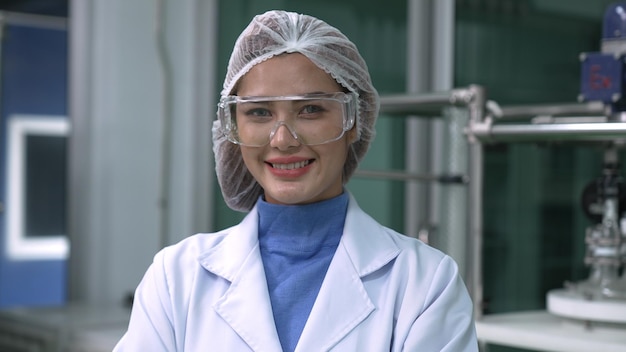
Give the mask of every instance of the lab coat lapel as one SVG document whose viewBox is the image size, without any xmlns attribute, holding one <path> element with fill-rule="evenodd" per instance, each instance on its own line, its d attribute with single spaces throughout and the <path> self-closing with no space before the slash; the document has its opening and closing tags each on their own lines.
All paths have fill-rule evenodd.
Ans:
<svg viewBox="0 0 626 352">
<path fill-rule="evenodd" d="M 274 322 L 264 269 L 258 246 L 258 217 L 255 207 L 240 225 L 232 228 L 230 233 L 215 251 L 204 256 L 201 261 L 206 269 L 229 280 L 232 284 L 214 307 L 216 311 L 233 330 L 255 351 L 281 351 L 280 345 Z"/>
<path fill-rule="evenodd" d="M 337 344 L 368 317 L 374 311 L 375 306 L 369 296 L 362 281 L 363 277 L 377 271 L 395 258 L 399 252 L 398 246 L 388 237 L 381 234 L 382 230 L 380 225 L 360 209 L 351 195 L 342 239 L 333 258 L 317 298 L 296 348 L 296 352 L 315 351 L 327 351 Z"/>
<path fill-rule="evenodd" d="M 353 268 L 344 247 L 340 244 L 326 276 L 297 346 L 296 352 L 313 351 L 326 351 L 342 339 L 365 319 L 374 309 L 374 305 L 369 298 L 357 273 Z"/>
</svg>

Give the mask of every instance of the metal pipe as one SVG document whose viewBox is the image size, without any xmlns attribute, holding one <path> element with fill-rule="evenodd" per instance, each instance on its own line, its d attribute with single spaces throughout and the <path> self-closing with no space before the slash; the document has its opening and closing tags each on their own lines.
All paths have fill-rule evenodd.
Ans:
<svg viewBox="0 0 626 352">
<path fill-rule="evenodd" d="M 94 72 L 94 28 L 89 24 L 94 22 L 94 1 L 70 0 L 70 15 L 68 53 L 69 90 L 68 113 L 72 128 L 68 148 L 68 235 L 71 246 L 68 262 L 68 303 L 93 303 L 100 297 L 95 286 L 90 283 L 92 278 L 104 279 L 98 264 L 103 263 L 101 246 L 107 239 L 97 237 L 92 230 L 94 209 L 96 206 L 92 200 L 96 191 L 92 186 L 95 184 L 91 179 L 94 167 L 92 163 L 95 146 L 95 122 L 91 116 L 94 105 L 93 88 Z"/>
<path fill-rule="evenodd" d="M 421 174 L 412 172 L 396 171 L 386 171 L 364 170 L 355 170 L 354 176 L 358 177 L 367 178 L 384 179 L 388 180 L 405 181 L 411 180 L 420 181 L 437 181 L 439 176 L 428 174 Z"/>
<path fill-rule="evenodd" d="M 457 260 L 461 271 L 465 273 L 468 266 L 466 261 L 467 255 L 457 255 L 459 248 L 466 249 L 466 231 L 455 231 L 454 228 L 465 227 L 466 208 L 467 203 L 450 201 L 451 192 L 459 191 L 467 194 L 467 187 L 444 187 L 439 183 L 431 183 L 428 188 L 429 216 L 427 224 L 431 227 L 439 225 L 435 241 L 446 236 L 447 245 L 438 247 Z M 454 78 L 455 17 L 456 0 L 432 0 L 433 9 L 431 17 L 431 35 L 433 40 L 431 49 L 432 77 L 430 91 L 436 92 L 453 90 Z M 448 106 L 441 109 L 444 118 L 430 121 L 428 157 L 429 155 L 429 169 L 434 173 L 446 172 L 467 174 L 467 167 L 460 169 L 453 167 L 450 161 L 454 160 L 467 162 L 468 156 L 468 149 L 463 147 L 456 156 L 452 146 L 457 144 L 447 138 L 452 136 L 453 140 L 465 142 L 466 138 L 463 133 L 463 129 L 467 125 L 467 121 L 458 121 L 456 117 L 446 118 L 447 112 L 460 110 Z M 459 211 L 458 217 L 454 216 L 450 217 L 453 211 Z M 463 124 L 461 130 L 456 130 L 453 126 L 459 126 Z M 447 227 L 442 226 L 445 222 Z"/>
<path fill-rule="evenodd" d="M 407 13 L 406 46 L 407 50 L 406 71 L 406 93 L 414 95 L 432 91 L 430 84 L 432 71 L 431 60 L 432 31 L 430 30 L 432 15 L 431 17 L 432 0 L 427 1 L 421 0 L 407 0 Z M 416 116 L 407 116 L 405 124 L 405 172 L 424 173 L 430 171 L 429 162 L 429 148 L 431 137 L 431 120 Z M 411 237 L 418 237 L 422 225 L 427 222 L 430 213 L 428 185 L 418 182 L 413 179 L 408 179 L 404 186 L 405 191 L 404 204 L 404 233 Z M 387 108 L 387 102 L 383 102 L 381 109 Z"/>
<path fill-rule="evenodd" d="M 168 233 L 169 233 L 171 213 L 170 206 L 170 190 L 172 158 L 172 145 L 173 98 L 173 74 L 172 61 L 167 48 L 166 37 L 167 24 L 166 17 L 165 4 L 164 0 L 157 0 L 155 7 L 156 7 L 154 35 L 156 51 L 156 55 L 163 84 L 161 88 L 161 114 L 160 118 L 161 128 L 160 172 L 159 183 L 159 200 L 158 204 L 159 212 L 159 248 L 162 248 L 170 244 Z"/>
<path fill-rule="evenodd" d="M 471 102 L 473 93 L 471 89 L 454 89 L 449 91 L 443 92 L 414 95 L 403 94 L 382 96 L 380 99 L 380 114 L 387 114 L 412 115 L 425 116 L 441 116 L 441 108 L 452 105 L 466 105 Z"/>
<path fill-rule="evenodd" d="M 437 234 L 434 238 L 434 246 L 442 250 L 456 261 L 464 281 L 471 280 L 471 253 L 468 246 L 470 239 L 467 232 L 469 214 L 468 187 L 459 187 L 455 185 L 448 185 L 444 187 L 440 187 L 437 196 L 439 210 L 439 216 L 437 220 Z M 445 128 L 442 142 L 441 168 L 444 172 L 452 174 L 467 174 L 469 169 L 469 150 L 467 140 L 463 132 L 469 122 L 469 109 L 462 107 L 448 107 L 443 109 L 443 121 Z"/>
<path fill-rule="evenodd" d="M 483 222 L 482 218 L 483 210 L 483 162 L 484 152 L 482 143 L 478 140 L 474 138 L 469 138 L 469 173 L 470 179 L 468 201 L 468 224 L 469 234 L 471 270 L 470 279 L 466 282 L 474 304 L 474 318 L 478 320 L 482 317 L 483 299 L 483 268 L 482 263 L 483 241 Z M 484 88 L 477 86 L 470 86 L 474 98 L 470 105 L 470 120 L 469 127 L 481 124 L 485 113 L 486 94 Z"/>
<path fill-rule="evenodd" d="M 417 181 L 434 182 L 454 184 L 464 184 L 468 183 L 469 179 L 467 175 L 458 174 L 433 175 L 435 174 L 423 174 L 411 172 L 399 171 L 388 171 L 366 170 L 357 169 L 354 174 L 355 177 L 383 179 L 401 181 L 407 181 L 412 180 Z"/>
<path fill-rule="evenodd" d="M 622 122 L 607 122 L 605 123 L 578 123 L 556 124 L 504 124 L 500 125 L 496 124 L 492 125 L 487 128 L 475 128 L 469 127 L 471 135 L 482 141 L 488 142 L 503 141 L 552 141 L 556 140 L 563 141 L 578 141 L 601 140 L 622 139 L 626 138 L 626 123 Z"/>
<path fill-rule="evenodd" d="M 590 102 L 586 103 L 575 103 L 553 104 L 528 105 L 512 106 L 506 106 L 500 107 L 500 113 L 493 117 L 499 119 L 518 119 L 531 118 L 537 116 L 561 116 L 568 115 L 575 116 L 598 115 L 604 114 L 605 110 L 605 105 L 601 102 Z"/>
</svg>

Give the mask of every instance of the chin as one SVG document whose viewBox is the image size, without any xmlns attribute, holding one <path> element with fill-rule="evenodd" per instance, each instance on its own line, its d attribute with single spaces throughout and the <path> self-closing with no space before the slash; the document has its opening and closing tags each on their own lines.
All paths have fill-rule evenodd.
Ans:
<svg viewBox="0 0 626 352">
<path fill-rule="evenodd" d="M 289 205 L 294 205 L 303 204 L 307 203 L 306 198 L 299 196 L 282 195 L 274 196 L 270 195 L 269 198 L 271 201 L 268 200 L 268 196 L 266 194 L 266 201 L 280 204 Z"/>
<path fill-rule="evenodd" d="M 319 195 L 310 195 L 304 191 L 302 186 L 298 187 L 294 187 L 293 189 L 284 189 L 274 192 L 265 192 L 266 201 L 271 202 L 288 205 L 293 205 L 310 203 L 316 200 Z"/>
</svg>

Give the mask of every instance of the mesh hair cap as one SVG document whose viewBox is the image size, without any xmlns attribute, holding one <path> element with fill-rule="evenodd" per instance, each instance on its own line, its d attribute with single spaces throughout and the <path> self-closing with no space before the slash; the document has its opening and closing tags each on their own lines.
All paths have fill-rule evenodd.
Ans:
<svg viewBox="0 0 626 352">
<path fill-rule="evenodd" d="M 379 96 L 372 84 L 367 65 L 352 42 L 337 29 L 314 17 L 285 11 L 269 11 L 263 14 L 255 16 L 236 41 L 229 61 L 221 97 L 233 94 L 238 81 L 254 66 L 275 56 L 285 53 L 301 53 L 317 66 L 329 74 L 342 86 L 359 96 L 356 125 L 359 139 L 351 145 L 343 171 L 343 183 L 347 182 L 364 156 L 375 134 L 374 127 L 379 108 Z M 213 126 L 213 149 L 215 156 L 217 178 L 225 200 L 229 207 L 238 211 L 250 211 L 263 191 L 245 166 L 239 146 L 228 141 L 222 131 L 219 120 L 215 120 Z"/>
</svg>

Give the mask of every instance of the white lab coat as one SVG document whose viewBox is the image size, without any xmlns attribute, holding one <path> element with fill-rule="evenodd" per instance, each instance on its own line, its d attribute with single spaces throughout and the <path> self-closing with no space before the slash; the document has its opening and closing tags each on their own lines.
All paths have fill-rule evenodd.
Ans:
<svg viewBox="0 0 626 352">
<path fill-rule="evenodd" d="M 296 352 L 315 351 L 448 351 L 453 352 L 478 351 L 472 312 L 472 304 L 464 284 L 459 276 L 456 264 L 451 258 L 415 239 L 402 235 L 382 226 L 360 209 L 355 200 L 350 197 L 343 235 L 296 348 Z M 275 327 L 257 235 L 258 216 L 254 208 L 240 224 L 213 234 L 197 234 L 158 252 L 137 289 L 128 330 L 114 350 L 119 352 L 160 351 L 282 351 Z"/>
</svg>

